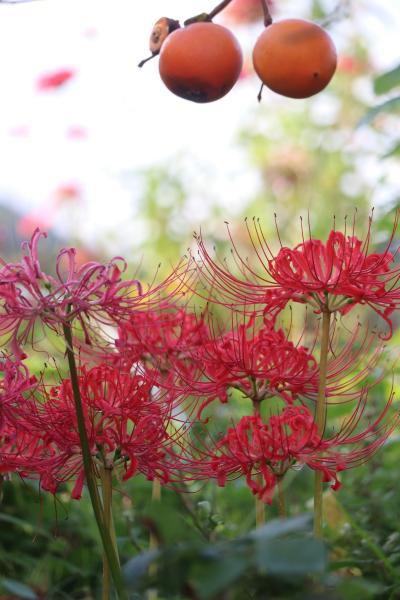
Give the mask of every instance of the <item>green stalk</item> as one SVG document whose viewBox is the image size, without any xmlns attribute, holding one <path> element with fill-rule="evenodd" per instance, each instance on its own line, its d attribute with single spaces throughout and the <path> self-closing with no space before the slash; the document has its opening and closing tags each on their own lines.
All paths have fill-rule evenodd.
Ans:
<svg viewBox="0 0 400 600">
<path fill-rule="evenodd" d="M 72 333 L 70 323 L 63 323 L 63 331 L 66 342 L 66 351 L 68 362 L 75 407 L 85 475 L 93 510 L 107 560 L 118 596 L 122 600 L 126 600 L 127 597 L 125 591 L 119 562 L 110 534 L 105 525 L 103 512 L 97 486 L 96 477 L 88 440 L 85 424 L 77 370 L 73 347 Z"/>
<path fill-rule="evenodd" d="M 285 519 L 287 515 L 285 498 L 283 486 L 283 479 L 284 478 L 280 477 L 277 484 L 278 490 L 278 512 L 280 517 Z"/>
<path fill-rule="evenodd" d="M 104 518 L 104 526 L 110 534 L 111 538 L 112 518 L 112 469 L 105 467 L 100 467 L 100 473 L 102 484 L 103 512 Z M 107 557 L 103 550 L 103 577 L 102 600 L 110 600 L 111 588 L 111 575 Z"/>
<path fill-rule="evenodd" d="M 264 502 L 257 497 L 256 498 L 256 528 L 260 528 L 264 525 L 266 520 L 265 515 L 265 506 Z M 259 481 L 262 480 L 262 475 L 258 475 L 257 477 Z"/>
<path fill-rule="evenodd" d="M 151 501 L 153 505 L 161 502 L 161 484 L 159 479 L 155 478 L 152 483 L 152 492 Z M 154 550 L 158 548 L 158 540 L 151 531 L 149 542 L 149 551 Z M 154 567 L 154 564 L 150 568 L 151 571 Z"/>
<path fill-rule="evenodd" d="M 161 484 L 159 479 L 154 479 L 152 486 L 152 499 L 151 497 L 152 504 L 161 502 Z M 159 544 L 157 539 L 153 533 L 150 533 L 149 550 L 156 550 Z M 147 596 L 147 600 L 158 600 L 159 598 L 157 590 L 153 589 L 149 589 Z M 149 575 L 154 576 L 157 572 L 157 565 L 152 564 L 149 569 Z"/>
<path fill-rule="evenodd" d="M 319 379 L 318 394 L 316 410 L 316 423 L 318 436 L 322 437 L 324 432 L 326 420 L 326 387 L 327 365 L 329 346 L 330 322 L 331 314 L 329 310 L 325 310 L 322 314 L 322 325 L 321 344 L 319 368 Z M 322 483 L 323 475 L 321 471 L 316 471 L 314 483 L 314 535 L 318 538 L 322 538 L 323 512 L 323 487 Z"/>
<path fill-rule="evenodd" d="M 386 570 L 394 580 L 398 583 L 400 578 L 399 574 L 388 558 L 379 546 L 379 545 L 375 543 L 373 539 L 370 535 L 368 531 L 363 528 L 359 525 L 346 513 L 346 517 L 348 520 L 351 526 L 358 535 L 361 541 L 363 539 L 365 544 L 382 564 Z"/>
<path fill-rule="evenodd" d="M 264 525 L 266 520 L 265 513 L 265 505 L 263 501 L 256 497 L 256 528 L 260 528 Z M 253 396 L 252 400 L 253 406 L 253 413 L 255 417 L 260 416 L 260 401 L 257 397 L 257 392 L 256 383 L 254 379 L 252 380 L 253 390 Z M 257 476 L 257 481 L 260 485 L 263 481 L 261 472 Z"/>
</svg>

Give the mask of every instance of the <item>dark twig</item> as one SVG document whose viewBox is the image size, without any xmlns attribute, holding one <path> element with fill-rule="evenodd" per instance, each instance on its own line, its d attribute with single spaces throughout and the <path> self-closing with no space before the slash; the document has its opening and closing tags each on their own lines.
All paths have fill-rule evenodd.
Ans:
<svg viewBox="0 0 400 600">
<path fill-rule="evenodd" d="M 209 533 L 203 526 L 197 516 L 194 508 L 191 503 L 185 495 L 185 494 L 181 492 L 175 488 L 174 490 L 182 504 L 185 509 L 190 516 L 192 520 L 193 524 L 196 528 L 199 531 L 206 541 L 210 541 L 210 537 Z"/>
<path fill-rule="evenodd" d="M 260 0 L 264 15 L 264 23 L 266 27 L 272 24 L 273 20 L 269 10 L 268 4 L 268 0 Z"/>
<path fill-rule="evenodd" d="M 209 20 L 211 20 L 220 12 L 229 5 L 232 0 L 222 0 L 209 14 Z"/>
<path fill-rule="evenodd" d="M 37 0 L 0 0 L 0 4 L 16 5 L 30 2 L 39 1 Z"/>
<path fill-rule="evenodd" d="M 337 4 L 332 11 L 332 12 L 325 16 L 325 18 L 317 22 L 322 28 L 328 28 L 333 24 L 344 19 L 345 18 L 349 17 L 350 11 L 350 0 L 338 0 Z"/>
<path fill-rule="evenodd" d="M 206 22 L 210 21 L 225 8 L 229 5 L 232 0 L 223 0 L 209 13 L 202 13 L 186 20 L 184 23 L 185 26 L 198 22 Z"/>
<path fill-rule="evenodd" d="M 138 67 L 141 68 L 149 61 L 156 57 L 158 55 L 156 54 L 152 54 L 151 56 L 147 57 L 147 58 L 142 60 L 138 63 Z"/>
<path fill-rule="evenodd" d="M 264 83 L 262 83 L 258 94 L 257 97 L 258 102 L 261 102 L 262 98 L 262 94 L 264 86 Z"/>
</svg>

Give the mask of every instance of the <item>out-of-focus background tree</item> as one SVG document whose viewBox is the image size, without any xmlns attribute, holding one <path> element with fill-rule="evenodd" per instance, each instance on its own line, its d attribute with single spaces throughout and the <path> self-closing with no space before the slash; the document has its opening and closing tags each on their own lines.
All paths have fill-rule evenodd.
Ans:
<svg viewBox="0 0 400 600">
<path fill-rule="evenodd" d="M 115 9 L 89 0 L 82 6 L 75 2 L 3 4 L 0 28 L 3 60 L 0 65 L 3 88 L 0 122 L 0 152 L 1 160 L 0 195 L 5 221 L 10 217 L 16 226 L 4 228 L 5 243 L 18 248 L 17 240 L 28 236 L 35 225 L 73 242 L 77 241 L 87 253 L 124 253 L 137 259 L 148 272 L 159 259 L 174 261 L 191 243 L 191 232 L 201 226 L 213 240 L 224 239 L 224 219 L 239 224 L 244 215 L 261 217 L 268 234 L 273 232 L 273 213 L 277 213 L 281 234 L 295 240 L 299 237 L 298 216 L 309 214 L 316 235 L 325 234 L 335 213 L 339 223 L 356 208 L 362 224 L 372 205 L 381 217 L 398 203 L 399 121 L 399 54 L 397 42 L 400 8 L 395 0 L 352 2 L 348 0 L 303 1 L 279 0 L 271 5 L 275 19 L 290 16 L 310 18 L 326 24 L 339 50 L 338 72 L 327 90 L 308 100 L 292 101 L 265 90 L 260 106 L 256 100 L 259 85 L 251 64 L 251 48 L 263 26 L 252 3 L 236 0 L 218 18 L 234 30 L 246 51 L 243 75 L 233 92 L 219 102 L 204 107 L 171 96 L 159 79 L 156 59 L 141 70 L 135 65 L 147 54 L 148 34 L 155 19 L 165 11 L 180 20 L 199 11 L 199 1 L 162 3 L 156 1 L 139 8 L 121 0 Z M 205 0 L 200 9 L 209 10 L 214 3 Z"/>
</svg>

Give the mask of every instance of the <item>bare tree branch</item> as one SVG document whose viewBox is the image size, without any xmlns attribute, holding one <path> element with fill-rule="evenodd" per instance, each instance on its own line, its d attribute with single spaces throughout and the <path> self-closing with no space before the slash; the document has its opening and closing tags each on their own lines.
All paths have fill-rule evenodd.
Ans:
<svg viewBox="0 0 400 600">
<path fill-rule="evenodd" d="M 34 2 L 39 1 L 41 0 L 0 0 L 0 4 L 15 5 L 21 4 L 29 2 Z"/>
</svg>

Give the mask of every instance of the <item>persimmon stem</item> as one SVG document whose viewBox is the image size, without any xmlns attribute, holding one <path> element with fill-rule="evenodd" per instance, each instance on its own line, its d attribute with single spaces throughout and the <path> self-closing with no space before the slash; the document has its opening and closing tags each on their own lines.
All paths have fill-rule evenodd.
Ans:
<svg viewBox="0 0 400 600">
<path fill-rule="evenodd" d="M 264 23 L 265 27 L 267 27 L 272 24 L 273 20 L 271 15 L 270 12 L 268 4 L 268 0 L 260 0 L 261 2 L 262 9 L 264 14 Z"/>
<path fill-rule="evenodd" d="M 220 12 L 229 5 L 232 0 L 224 0 L 218 4 L 208 15 L 209 16 L 209 20 L 211 20 Z"/>
<path fill-rule="evenodd" d="M 188 19 L 184 21 L 184 25 L 187 26 L 194 23 L 199 22 L 208 22 L 210 21 L 225 8 L 229 5 L 232 0 L 223 0 L 209 13 L 202 13 Z"/>
<path fill-rule="evenodd" d="M 138 63 L 138 67 L 141 68 L 149 61 L 156 57 L 158 53 L 155 53 L 153 54 L 145 59 L 144 59 Z"/>
<path fill-rule="evenodd" d="M 264 87 L 264 83 L 261 83 L 261 86 L 258 94 L 257 97 L 258 102 L 261 102 L 262 98 L 263 89 Z"/>
<path fill-rule="evenodd" d="M 25 3 L 29 2 L 38 1 L 36 0 L 0 0 L 0 4 L 16 5 Z"/>
<path fill-rule="evenodd" d="M 213 10 L 208 13 L 202 13 L 194 17 L 187 19 L 184 23 L 185 26 L 189 25 L 196 22 L 207 21 L 212 21 L 212 19 L 229 5 L 233 0 L 222 0 Z M 264 15 L 264 23 L 266 27 L 272 24 L 273 20 L 269 10 L 267 0 L 260 0 L 262 7 Z"/>
<path fill-rule="evenodd" d="M 326 389 L 327 363 L 329 347 L 330 325 L 331 312 L 327 309 L 322 312 L 322 324 L 321 345 L 319 367 L 319 379 L 318 394 L 315 420 L 318 434 L 321 438 L 324 432 L 326 421 Z M 321 471 L 316 471 L 314 483 L 314 535 L 318 538 L 322 537 L 323 513 L 323 496 L 322 498 L 323 489 L 322 482 L 323 476 Z"/>
</svg>

